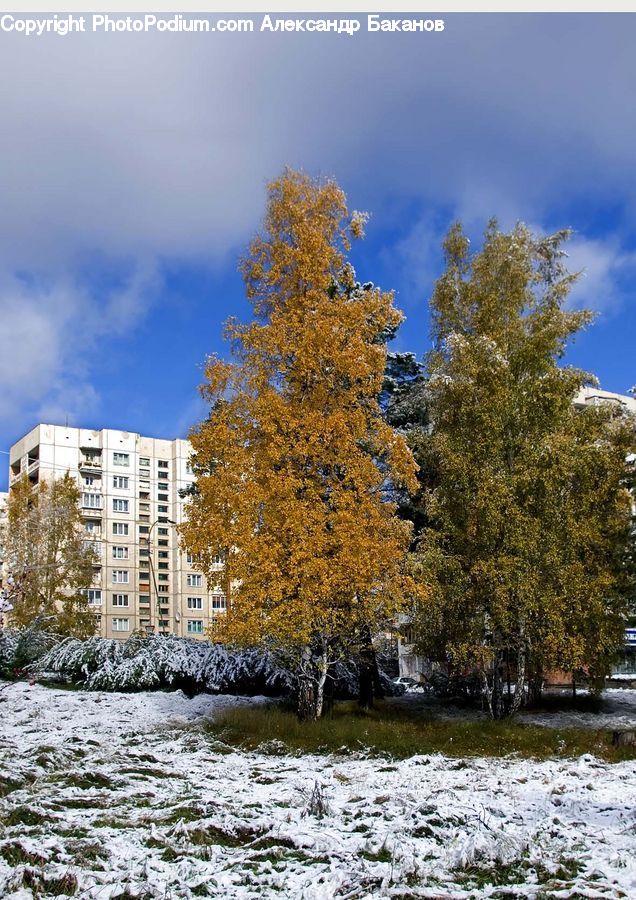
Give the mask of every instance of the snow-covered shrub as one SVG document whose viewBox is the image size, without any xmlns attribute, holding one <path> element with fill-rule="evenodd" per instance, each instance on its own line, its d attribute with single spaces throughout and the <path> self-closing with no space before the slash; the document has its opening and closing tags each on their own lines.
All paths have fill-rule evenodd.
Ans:
<svg viewBox="0 0 636 900">
<path fill-rule="evenodd" d="M 190 695 L 207 690 L 224 693 L 281 695 L 293 692 L 295 681 L 293 674 L 272 652 L 254 649 L 233 649 L 223 645 L 168 635 L 134 636 L 125 641 L 94 637 L 83 641 L 69 638 L 52 647 L 39 661 L 38 670 L 67 677 L 91 690 L 129 691 L 177 687 Z M 356 698 L 358 694 L 358 667 L 355 661 L 340 661 L 334 668 L 334 697 L 344 699 Z M 380 680 L 387 696 L 396 692 L 391 679 L 380 670 Z"/>
<path fill-rule="evenodd" d="M 60 642 L 60 637 L 46 630 L 48 619 L 44 617 L 38 617 L 27 627 L 21 630 L 5 629 L 0 632 L 0 676 L 10 678 L 33 667 L 35 663 L 53 647 Z"/>
<path fill-rule="evenodd" d="M 277 663 L 270 654 L 254 650 L 232 651 L 221 645 L 170 636 L 154 635 L 150 637 L 133 636 L 125 642 L 96 637 L 85 641 L 69 639 L 55 647 L 40 661 L 40 669 L 65 675 L 93 690 L 114 690 L 129 691 L 170 687 L 179 688 L 190 694 L 208 690 L 230 693 L 260 693 L 279 694 L 287 691 L 291 682 L 290 674 Z"/>
</svg>

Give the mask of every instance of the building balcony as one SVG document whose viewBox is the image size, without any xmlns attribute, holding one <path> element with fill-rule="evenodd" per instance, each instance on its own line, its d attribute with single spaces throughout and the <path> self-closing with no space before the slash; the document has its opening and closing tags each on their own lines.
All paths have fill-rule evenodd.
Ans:
<svg viewBox="0 0 636 900">
<path fill-rule="evenodd" d="M 102 469 L 102 463 L 101 459 L 90 458 L 84 457 L 80 457 L 79 464 L 80 471 L 95 472 L 101 473 Z"/>
</svg>

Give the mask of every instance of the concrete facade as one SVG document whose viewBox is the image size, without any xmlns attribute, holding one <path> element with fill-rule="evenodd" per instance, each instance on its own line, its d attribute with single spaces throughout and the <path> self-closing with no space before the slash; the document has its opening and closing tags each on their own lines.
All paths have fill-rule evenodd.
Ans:
<svg viewBox="0 0 636 900">
<path fill-rule="evenodd" d="M 223 561 L 218 560 L 219 582 L 208 585 L 189 556 L 181 551 L 176 526 L 184 520 L 184 503 L 179 493 L 194 481 L 189 464 L 191 449 L 188 441 L 156 439 L 113 429 L 91 430 L 41 423 L 10 448 L 9 487 L 24 476 L 34 484 L 70 473 L 81 491 L 80 505 L 86 541 L 93 543 L 99 559 L 89 596 L 102 636 L 126 639 L 136 629 L 189 637 L 205 637 L 205 631 L 226 610 Z"/>
</svg>

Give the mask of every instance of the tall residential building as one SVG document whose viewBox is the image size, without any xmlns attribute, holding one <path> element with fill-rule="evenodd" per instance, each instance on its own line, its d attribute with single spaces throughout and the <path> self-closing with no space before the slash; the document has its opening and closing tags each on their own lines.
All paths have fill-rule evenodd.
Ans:
<svg viewBox="0 0 636 900">
<path fill-rule="evenodd" d="M 134 433 L 111 429 L 95 430 L 40 424 L 10 448 L 9 487 L 24 476 L 34 484 L 70 473 L 81 490 L 80 504 L 86 540 L 94 545 L 98 558 L 93 585 L 87 593 L 103 636 L 126 639 L 135 629 L 192 637 L 201 636 L 226 609 L 223 560 L 218 560 L 219 583 L 211 584 L 198 572 L 191 557 L 180 550 L 176 526 L 184 520 L 184 501 L 179 493 L 194 481 L 189 463 L 191 448 L 187 441 L 154 439 Z"/>
<path fill-rule="evenodd" d="M 3 587 L 4 577 L 4 539 L 7 517 L 8 492 L 0 492 L 0 591 Z"/>
<path fill-rule="evenodd" d="M 621 407 L 626 411 L 636 414 L 636 395 L 626 395 L 615 393 L 592 387 L 586 386 L 578 393 L 574 400 L 575 406 L 594 405 L 609 402 Z"/>
</svg>

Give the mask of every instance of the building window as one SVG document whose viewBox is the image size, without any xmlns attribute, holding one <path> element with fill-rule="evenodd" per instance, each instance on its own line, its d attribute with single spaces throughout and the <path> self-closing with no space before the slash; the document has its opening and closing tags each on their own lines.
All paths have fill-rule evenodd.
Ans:
<svg viewBox="0 0 636 900">
<path fill-rule="evenodd" d="M 215 555 L 212 561 L 214 566 L 218 568 L 223 568 L 224 564 L 224 562 L 223 557 L 219 555 Z"/>
<path fill-rule="evenodd" d="M 191 475 L 193 474 L 193 471 L 191 459 L 186 460 L 185 468 L 186 474 Z"/>
<path fill-rule="evenodd" d="M 141 525 L 140 527 L 139 525 L 139 533 L 142 534 L 146 534 L 150 531 L 148 526 Z"/>
<path fill-rule="evenodd" d="M 148 604 L 150 601 L 150 596 L 147 594 L 140 594 L 139 597 L 139 602 L 142 604 Z"/>
<path fill-rule="evenodd" d="M 139 460 L 139 465 L 142 466 L 148 467 L 150 464 L 150 459 L 146 457 L 140 457 Z"/>
<path fill-rule="evenodd" d="M 186 582 L 188 586 L 202 587 L 202 575 L 189 573 L 186 578 Z"/>
<path fill-rule="evenodd" d="M 187 609 L 202 609 L 202 597 L 187 597 Z"/>
<path fill-rule="evenodd" d="M 195 633 L 199 634 L 203 633 L 203 620 L 189 620 L 187 623 L 187 633 Z"/>
<path fill-rule="evenodd" d="M 129 477 L 125 476 L 113 476 L 113 487 L 117 489 L 129 489 Z"/>
<path fill-rule="evenodd" d="M 169 529 L 164 527 L 159 527 L 158 530 L 158 534 L 161 535 L 168 535 L 169 533 Z"/>
<path fill-rule="evenodd" d="M 128 570 L 112 570 L 112 583 L 129 583 L 129 574 Z"/>
<path fill-rule="evenodd" d="M 226 610 L 226 597 L 222 594 L 218 594 L 211 597 L 211 606 L 212 610 Z"/>
<path fill-rule="evenodd" d="M 167 494 L 158 494 L 158 501 L 160 501 L 167 502 L 169 498 Z"/>
<path fill-rule="evenodd" d="M 169 568 L 169 562 L 165 562 L 161 561 L 163 562 L 158 562 L 158 569 L 163 570 L 168 570 Z"/>
<path fill-rule="evenodd" d="M 157 509 L 159 513 L 166 513 L 170 510 L 168 510 L 168 506 L 162 505 L 158 505 Z"/>
<path fill-rule="evenodd" d="M 129 524 L 127 523 L 113 522 L 113 534 L 116 535 L 125 536 L 129 534 Z"/>
<path fill-rule="evenodd" d="M 169 586 L 167 585 L 158 585 L 157 589 L 159 593 L 168 593 L 169 591 Z"/>
<path fill-rule="evenodd" d="M 92 486 L 95 482 L 95 477 L 93 476 L 85 476 L 84 481 L 85 486 Z"/>
<path fill-rule="evenodd" d="M 168 461 L 159 460 L 157 464 L 158 468 L 161 469 L 168 469 L 169 465 Z"/>
<path fill-rule="evenodd" d="M 121 499 L 113 498 L 113 512 L 129 512 L 129 500 L 125 499 Z"/>
<path fill-rule="evenodd" d="M 159 574 L 158 575 L 158 580 L 161 581 L 167 581 L 169 580 L 169 576 L 167 574 L 161 573 Z"/>
<path fill-rule="evenodd" d="M 129 466 L 129 453 L 113 452 L 113 464 L 123 466 Z"/>
<path fill-rule="evenodd" d="M 84 492 L 82 495 L 82 506 L 89 508 L 102 509 L 102 499 L 100 494 L 96 493 L 92 493 Z"/>
<path fill-rule="evenodd" d="M 117 593 L 118 594 L 113 594 L 112 601 L 112 606 L 123 607 L 129 607 L 129 595 Z"/>
<path fill-rule="evenodd" d="M 112 628 L 113 632 L 129 632 L 129 618 L 113 618 L 112 623 Z"/>
<path fill-rule="evenodd" d="M 89 604 L 95 606 L 101 606 L 102 602 L 102 589 L 92 589 L 84 589 L 80 592 L 87 598 Z"/>
<path fill-rule="evenodd" d="M 100 531 L 100 523 L 94 520 L 89 520 L 84 523 L 84 531 L 88 533 L 96 533 Z"/>
<path fill-rule="evenodd" d="M 124 546 L 113 546 L 112 549 L 113 553 L 112 554 L 115 559 L 129 559 L 129 548 Z"/>
<path fill-rule="evenodd" d="M 100 541 L 96 541 L 82 541 L 82 544 L 85 550 L 93 551 L 93 554 L 97 556 L 101 556 L 102 552 L 102 544 Z"/>
</svg>

